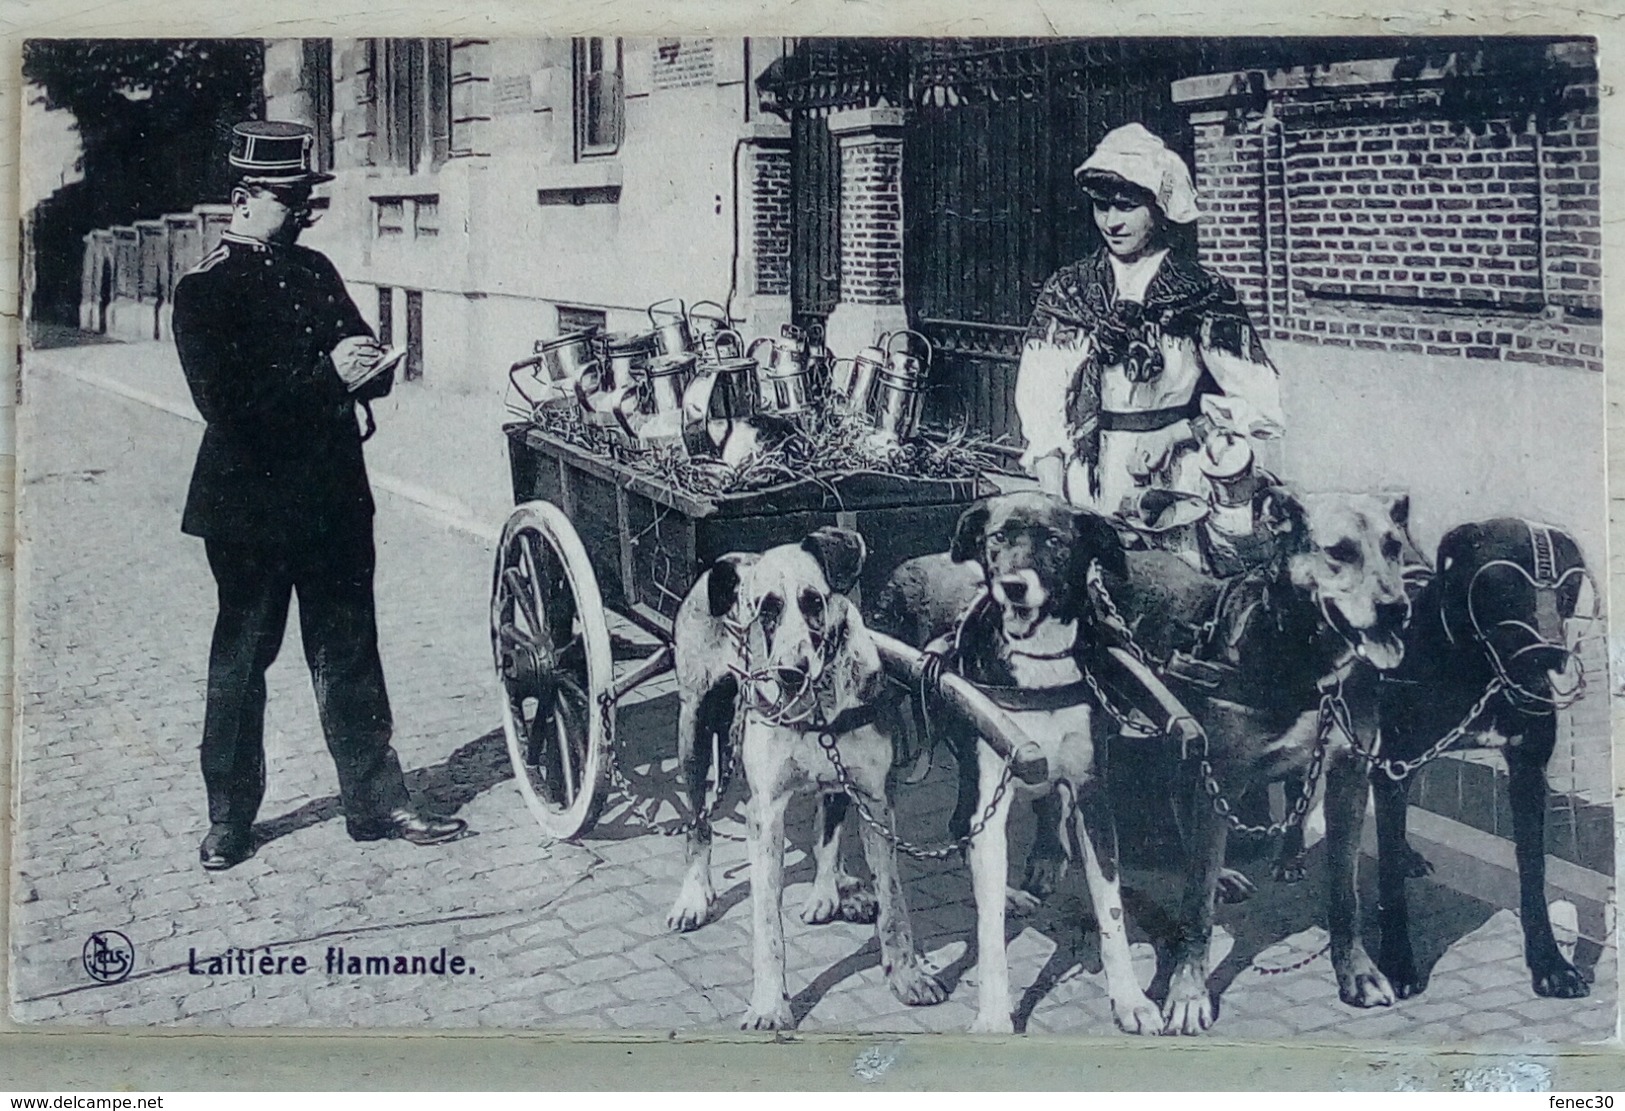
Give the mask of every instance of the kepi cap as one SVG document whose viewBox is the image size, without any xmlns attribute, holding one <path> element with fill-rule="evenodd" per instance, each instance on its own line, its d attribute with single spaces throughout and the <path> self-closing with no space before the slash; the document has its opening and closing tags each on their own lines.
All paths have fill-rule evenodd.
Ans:
<svg viewBox="0 0 1625 1111">
<path fill-rule="evenodd" d="M 311 128 L 303 124 L 283 121 L 246 121 L 233 127 L 230 166 L 242 172 L 244 182 L 271 185 L 314 185 L 333 180 L 333 175 L 314 171 L 311 165 L 314 135 Z"/>
<path fill-rule="evenodd" d="M 1109 198 L 1119 193 L 1124 182 L 1148 192 L 1164 216 L 1173 223 L 1188 224 L 1199 218 L 1195 190 L 1186 162 L 1159 138 L 1142 125 L 1133 122 L 1108 133 L 1075 173 L 1075 179 L 1082 188 L 1093 195 Z"/>
</svg>

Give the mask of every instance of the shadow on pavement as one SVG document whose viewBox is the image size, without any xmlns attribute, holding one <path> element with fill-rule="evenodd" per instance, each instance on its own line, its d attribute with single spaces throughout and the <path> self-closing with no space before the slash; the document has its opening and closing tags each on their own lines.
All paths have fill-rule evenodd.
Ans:
<svg viewBox="0 0 1625 1111">
<path fill-rule="evenodd" d="M 454 814 L 486 790 L 512 777 L 503 733 L 496 729 L 458 748 L 442 763 L 406 771 L 407 788 L 415 800 L 431 812 L 444 815 Z M 255 842 L 261 846 L 306 828 L 345 816 L 337 796 L 329 796 L 306 803 L 293 811 L 254 825 Z"/>
<path fill-rule="evenodd" d="M 112 344 L 120 341 L 101 334 L 86 332 L 62 325 L 30 320 L 28 329 L 30 350 L 46 350 L 82 346 Z"/>
</svg>

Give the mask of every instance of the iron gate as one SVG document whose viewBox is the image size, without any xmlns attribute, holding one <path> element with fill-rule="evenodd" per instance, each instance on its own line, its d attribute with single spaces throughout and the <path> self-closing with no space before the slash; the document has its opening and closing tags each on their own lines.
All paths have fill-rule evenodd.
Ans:
<svg viewBox="0 0 1625 1111">
<path fill-rule="evenodd" d="M 1089 203 L 1074 184 L 1073 171 L 1109 129 L 1140 121 L 1189 159 L 1191 126 L 1171 100 L 1171 82 L 1181 74 L 1182 51 L 1166 41 L 1102 40 L 1037 42 L 920 40 L 913 45 L 904 156 L 905 288 L 910 318 L 937 349 L 927 421 L 1020 442 L 1012 405 L 1020 340 L 1039 288 L 1055 269 L 1086 254 L 1098 243 Z"/>
<path fill-rule="evenodd" d="M 1018 440 L 1011 407 L 1018 342 L 1040 284 L 1056 268 L 1088 251 L 1094 235 L 1089 208 L 1075 188 L 1071 172 L 1108 129 L 1139 120 L 1189 156 L 1190 125 L 1171 103 L 1171 81 L 1194 70 L 1200 43 L 1164 40 L 912 39 L 906 40 L 805 39 L 759 82 L 766 106 L 792 121 L 792 311 L 799 324 L 827 317 L 839 299 L 839 149 L 825 122 L 829 111 L 885 103 L 908 106 L 904 153 L 905 295 L 912 326 L 926 334 L 938 352 L 926 420 L 939 427 L 964 425 L 979 434 Z"/>
</svg>

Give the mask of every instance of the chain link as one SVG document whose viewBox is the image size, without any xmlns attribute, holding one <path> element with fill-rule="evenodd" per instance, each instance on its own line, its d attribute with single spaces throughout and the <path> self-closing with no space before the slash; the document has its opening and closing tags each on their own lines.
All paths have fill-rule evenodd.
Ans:
<svg viewBox="0 0 1625 1111">
<path fill-rule="evenodd" d="M 1012 756 L 1005 759 L 999 781 L 981 816 L 973 823 L 967 834 L 941 846 L 922 847 L 905 840 L 889 825 L 874 815 L 867 802 L 865 794 L 853 781 L 839 753 L 837 737 L 827 730 L 820 730 L 817 740 L 836 772 L 842 787 L 852 801 L 861 818 L 899 851 L 912 858 L 924 861 L 942 860 L 969 848 L 975 838 L 981 834 L 996 813 L 1007 791 L 1012 778 Z"/>
<path fill-rule="evenodd" d="M 1322 697 L 1318 722 L 1316 743 L 1297 798 L 1288 813 L 1281 821 L 1262 826 L 1248 825 L 1235 814 L 1231 803 L 1224 795 L 1211 763 L 1205 758 L 1198 764 L 1204 788 L 1216 813 L 1225 820 L 1231 831 L 1248 837 L 1271 838 L 1282 835 L 1301 823 L 1311 807 L 1316 788 L 1321 777 L 1332 728 L 1344 725 L 1338 719 L 1337 705 L 1341 703 L 1341 695 L 1327 692 Z"/>
<path fill-rule="evenodd" d="M 613 699 L 607 691 L 600 693 L 598 700 L 610 786 L 621 793 L 631 805 L 626 813 L 633 825 L 669 836 L 685 834 L 702 822 L 709 822 L 720 806 L 728 788 L 736 775 L 742 747 L 743 711 L 736 713 L 730 727 L 727 760 L 720 766 L 715 794 L 692 818 L 673 827 L 663 827 L 644 818 L 635 808 L 639 793 L 621 769 L 613 736 Z"/>
<path fill-rule="evenodd" d="M 1356 743 L 1352 730 L 1349 731 L 1350 741 L 1357 756 L 1374 770 L 1380 771 L 1396 782 L 1405 780 L 1422 767 L 1438 757 L 1467 734 L 1473 723 L 1484 714 L 1491 700 L 1505 689 L 1506 684 L 1497 676 L 1492 679 L 1461 721 L 1420 755 L 1408 760 L 1389 759 L 1381 758 L 1375 751 L 1367 752 Z"/>
<path fill-rule="evenodd" d="M 1329 940 L 1317 950 L 1296 962 L 1282 966 L 1265 967 L 1254 963 L 1250 966 L 1256 973 L 1262 976 L 1279 975 L 1299 970 L 1308 966 L 1327 954 L 1332 946 Z"/>
<path fill-rule="evenodd" d="M 725 760 L 717 769 L 716 789 L 710 800 L 702 806 L 691 819 L 667 831 L 668 835 L 684 834 L 704 823 L 709 824 L 721 805 L 728 789 L 736 774 L 743 747 L 743 734 L 746 711 L 741 704 L 736 710 L 731 723 L 727 740 L 729 751 Z"/>
</svg>

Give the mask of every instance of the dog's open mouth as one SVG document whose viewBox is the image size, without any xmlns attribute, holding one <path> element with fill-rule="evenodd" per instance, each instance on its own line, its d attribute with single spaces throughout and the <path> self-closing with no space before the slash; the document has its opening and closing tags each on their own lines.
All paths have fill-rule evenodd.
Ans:
<svg viewBox="0 0 1625 1111">
<path fill-rule="evenodd" d="M 1335 601 L 1323 600 L 1322 609 L 1330 625 L 1352 648 L 1356 656 L 1382 671 L 1394 670 L 1402 662 L 1405 649 L 1400 629 L 1374 627 L 1361 629 L 1352 624 Z"/>
</svg>

